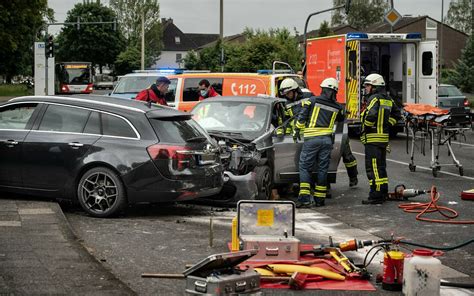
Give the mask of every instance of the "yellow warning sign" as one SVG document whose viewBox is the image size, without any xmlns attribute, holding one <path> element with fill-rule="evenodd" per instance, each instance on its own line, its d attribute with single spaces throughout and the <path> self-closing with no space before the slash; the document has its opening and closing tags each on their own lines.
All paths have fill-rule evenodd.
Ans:
<svg viewBox="0 0 474 296">
<path fill-rule="evenodd" d="M 272 209 L 260 209 L 258 210 L 257 211 L 257 226 L 273 226 L 274 222 L 274 210 Z"/>
<path fill-rule="evenodd" d="M 384 19 L 392 26 L 393 26 L 399 21 L 403 18 L 402 17 L 399 12 L 392 8 L 385 14 Z"/>
</svg>

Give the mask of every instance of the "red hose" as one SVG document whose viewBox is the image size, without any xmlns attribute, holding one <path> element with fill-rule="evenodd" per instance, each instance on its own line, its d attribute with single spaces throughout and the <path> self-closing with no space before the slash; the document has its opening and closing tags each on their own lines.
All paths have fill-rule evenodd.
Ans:
<svg viewBox="0 0 474 296">
<path fill-rule="evenodd" d="M 416 219 L 421 221 L 441 223 L 456 224 L 474 224 L 474 220 L 464 220 L 452 221 L 459 215 L 456 211 L 450 208 L 443 206 L 439 206 L 437 203 L 440 197 L 440 193 L 437 191 L 435 186 L 432 186 L 431 191 L 431 201 L 428 203 L 410 203 L 400 204 L 398 207 L 409 213 L 418 213 Z M 434 219 L 422 217 L 425 213 L 431 213 L 434 212 L 438 212 L 447 219 Z"/>
</svg>

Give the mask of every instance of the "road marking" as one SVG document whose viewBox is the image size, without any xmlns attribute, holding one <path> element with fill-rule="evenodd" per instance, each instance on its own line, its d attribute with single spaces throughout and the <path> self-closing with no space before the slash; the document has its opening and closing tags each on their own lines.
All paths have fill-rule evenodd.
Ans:
<svg viewBox="0 0 474 296">
<path fill-rule="evenodd" d="M 449 175 L 457 177 L 462 178 L 469 180 L 474 180 L 474 177 L 462 176 L 450 172 L 440 171 L 438 173 Z M 409 163 L 391 159 L 386 159 L 386 161 L 394 162 L 395 163 L 404 165 L 408 166 L 409 164 Z M 416 165 L 416 168 L 423 169 L 423 170 L 432 171 L 432 168 Z M 353 151 L 353 154 L 364 156 L 366 154 Z"/>
<path fill-rule="evenodd" d="M 462 143 L 463 142 L 452 141 L 451 144 L 453 144 L 465 146 L 472 147 L 474 148 L 474 144 Z M 406 138 L 407 136 L 405 134 L 401 134 L 396 137 Z M 424 138 L 420 136 L 416 136 L 417 141 Z M 425 141 L 429 141 L 429 137 L 427 137 L 426 136 Z M 413 137 L 409 136 L 410 139 Z"/>
</svg>

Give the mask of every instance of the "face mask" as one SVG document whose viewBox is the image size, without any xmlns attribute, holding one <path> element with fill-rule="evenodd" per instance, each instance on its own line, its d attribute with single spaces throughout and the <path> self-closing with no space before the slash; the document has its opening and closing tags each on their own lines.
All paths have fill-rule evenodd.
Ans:
<svg viewBox="0 0 474 296">
<path fill-rule="evenodd" d="M 200 90 L 200 94 L 203 98 L 204 97 L 208 94 L 208 91 L 206 90 Z"/>
</svg>

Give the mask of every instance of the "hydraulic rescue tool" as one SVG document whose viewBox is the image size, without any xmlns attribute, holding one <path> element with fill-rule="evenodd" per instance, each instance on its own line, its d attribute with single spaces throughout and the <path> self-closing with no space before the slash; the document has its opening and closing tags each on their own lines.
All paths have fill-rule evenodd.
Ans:
<svg viewBox="0 0 474 296">
<path fill-rule="evenodd" d="M 428 190 L 410 189 L 407 189 L 405 185 L 401 184 L 396 186 L 395 187 L 394 192 L 389 193 L 389 200 L 408 200 L 408 198 L 410 198 L 429 193 L 432 191 Z"/>
<path fill-rule="evenodd" d="M 364 247 L 373 245 L 377 243 L 377 241 L 369 240 L 358 240 L 354 239 L 338 243 L 334 243 L 331 236 L 329 236 L 329 244 L 314 245 L 312 250 L 305 250 L 300 252 L 300 255 L 314 254 L 312 255 L 316 256 L 320 256 L 328 254 L 336 248 L 342 252 L 351 251 L 355 251 L 359 249 Z"/>
</svg>

